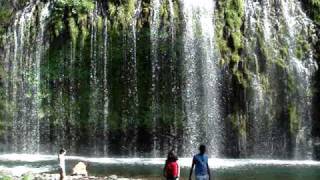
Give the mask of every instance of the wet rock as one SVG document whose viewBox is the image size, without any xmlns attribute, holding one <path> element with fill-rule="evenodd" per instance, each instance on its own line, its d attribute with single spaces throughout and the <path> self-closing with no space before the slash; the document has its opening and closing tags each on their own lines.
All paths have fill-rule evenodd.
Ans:
<svg viewBox="0 0 320 180">
<path fill-rule="evenodd" d="M 81 162 L 78 163 L 73 167 L 72 172 L 73 177 L 74 175 L 79 176 L 79 175 L 84 176 L 88 176 L 88 172 L 87 172 L 85 163 Z"/>
<path fill-rule="evenodd" d="M 118 179 L 117 175 L 112 175 L 107 178 L 110 180 L 117 180 Z"/>
</svg>

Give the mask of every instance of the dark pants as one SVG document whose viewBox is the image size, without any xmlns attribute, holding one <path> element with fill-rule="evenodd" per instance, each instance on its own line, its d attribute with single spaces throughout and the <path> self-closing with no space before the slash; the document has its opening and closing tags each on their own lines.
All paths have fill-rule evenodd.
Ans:
<svg viewBox="0 0 320 180">
<path fill-rule="evenodd" d="M 170 180 L 177 180 L 179 178 L 177 177 L 168 177 L 165 179 Z"/>
</svg>

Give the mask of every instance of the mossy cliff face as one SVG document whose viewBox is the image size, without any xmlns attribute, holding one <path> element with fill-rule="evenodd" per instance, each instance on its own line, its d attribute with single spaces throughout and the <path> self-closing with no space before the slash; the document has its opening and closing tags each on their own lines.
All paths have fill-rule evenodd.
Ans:
<svg viewBox="0 0 320 180">
<path fill-rule="evenodd" d="M 310 17 L 312 19 L 318 24 L 320 23 L 320 1 L 318 0 L 302 0 L 302 2 L 305 8 L 306 12 Z"/>
<path fill-rule="evenodd" d="M 231 1 L 219 1 L 217 5 L 216 17 L 217 41 L 221 55 L 221 66 L 227 70 L 225 77 L 225 91 L 226 101 L 229 105 L 226 111 L 226 125 L 229 143 L 238 145 L 232 149 L 227 149 L 236 156 L 251 156 L 255 157 L 262 153 L 299 158 L 302 150 L 300 141 L 311 143 L 311 137 L 304 135 L 312 132 L 305 133 L 300 130 L 310 126 L 311 122 L 311 113 L 307 111 L 301 111 L 302 104 L 297 96 L 304 97 L 306 101 L 311 102 L 310 95 L 312 87 L 306 82 L 311 82 L 312 76 L 309 74 L 315 71 L 315 61 L 309 60 L 314 58 L 310 53 L 314 50 L 312 41 L 306 36 L 314 37 L 317 27 L 309 23 L 305 15 L 299 14 L 306 20 L 300 25 L 294 25 L 289 16 L 296 16 L 291 8 L 300 8 L 291 1 L 277 3 L 273 2 Z M 311 145 L 306 145 L 304 151 L 312 151 Z M 299 65 L 306 66 L 306 70 L 299 69 Z M 301 77 L 308 79 L 305 83 L 300 81 Z M 291 153 L 291 148 L 299 150 Z M 236 142 L 229 141 L 233 138 Z M 277 18 L 272 15 L 278 14 Z M 286 143 L 279 143 L 279 140 Z M 278 126 L 278 130 L 273 128 Z"/>
<path fill-rule="evenodd" d="M 186 77 L 195 75 L 198 81 L 193 83 L 201 101 L 188 107 L 195 112 L 200 112 L 196 136 L 206 136 L 208 121 L 206 115 L 206 95 L 210 94 L 206 80 L 212 78 L 218 88 L 216 102 L 220 102 L 221 118 L 219 131 L 223 136 L 219 154 L 228 157 L 258 157 L 261 153 L 269 157 L 294 158 L 309 158 L 314 150 L 319 125 L 316 113 L 311 117 L 319 102 L 317 94 L 313 89 L 319 89 L 315 61 L 319 56 L 317 33 L 319 29 L 318 0 L 302 1 L 304 10 L 302 11 L 300 2 L 294 0 L 254 2 L 250 0 L 232 0 L 216 1 L 211 14 L 214 31 L 213 44 L 206 46 L 206 41 L 211 38 L 206 36 L 206 29 L 201 29 L 201 23 L 194 20 L 204 16 L 202 7 L 185 0 L 126 0 L 122 1 L 84 0 L 56 0 L 52 1 L 13 2 L 1 1 L 0 12 L 0 34 L 3 38 L 0 75 L 2 82 L 1 120 L 0 127 L 3 131 L 0 141 L 7 145 L 3 151 L 28 151 L 53 152 L 57 146 L 66 146 L 72 153 L 81 154 L 88 153 L 88 148 L 93 155 L 136 156 L 156 156 L 163 155 L 171 148 L 175 149 L 181 154 L 186 154 L 185 145 L 193 128 L 188 126 L 189 111 L 186 101 L 187 87 L 191 84 Z M 204 67 L 204 61 L 209 55 L 208 46 L 215 52 L 214 59 L 210 59 L 219 69 L 217 77 L 207 77 L 203 71 L 209 67 Z M 184 4 L 192 4 L 192 44 L 187 33 L 187 19 Z M 193 58 L 196 70 L 186 69 L 187 58 Z M 186 57 L 186 47 L 193 47 L 194 56 Z M 23 137 L 23 131 L 27 141 L 19 143 L 19 137 Z M 38 144 L 31 143 L 32 138 L 37 139 Z M 29 148 L 28 142 L 37 148 Z M 29 128 L 34 133 L 27 133 Z M 315 158 L 320 153 L 315 152 Z"/>
</svg>

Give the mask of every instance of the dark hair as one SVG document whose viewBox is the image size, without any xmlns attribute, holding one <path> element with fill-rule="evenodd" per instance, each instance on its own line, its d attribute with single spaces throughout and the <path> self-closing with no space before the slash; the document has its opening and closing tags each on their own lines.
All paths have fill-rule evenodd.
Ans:
<svg viewBox="0 0 320 180">
<path fill-rule="evenodd" d="M 172 150 L 168 152 L 167 158 L 166 162 L 174 162 L 178 160 L 177 156 L 174 151 L 175 150 Z"/>
<path fill-rule="evenodd" d="M 203 144 L 202 143 L 199 147 L 199 150 L 201 154 L 204 154 L 206 151 L 206 146 Z"/>
<path fill-rule="evenodd" d="M 63 147 L 61 150 L 60 148 L 59 154 L 62 154 L 66 152 L 66 151 Z"/>
</svg>

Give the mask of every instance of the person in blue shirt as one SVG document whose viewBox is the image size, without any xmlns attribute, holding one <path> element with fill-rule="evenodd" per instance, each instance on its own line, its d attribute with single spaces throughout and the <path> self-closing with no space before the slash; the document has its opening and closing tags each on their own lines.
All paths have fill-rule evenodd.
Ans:
<svg viewBox="0 0 320 180">
<path fill-rule="evenodd" d="M 208 163 L 208 156 L 204 153 L 206 153 L 206 146 L 204 145 L 200 145 L 199 148 L 200 153 L 194 156 L 193 159 L 191 168 L 190 172 L 189 179 L 190 180 L 192 179 L 192 175 L 194 167 L 195 165 L 195 174 L 196 180 L 209 180 L 211 179 L 210 170 Z"/>
</svg>

